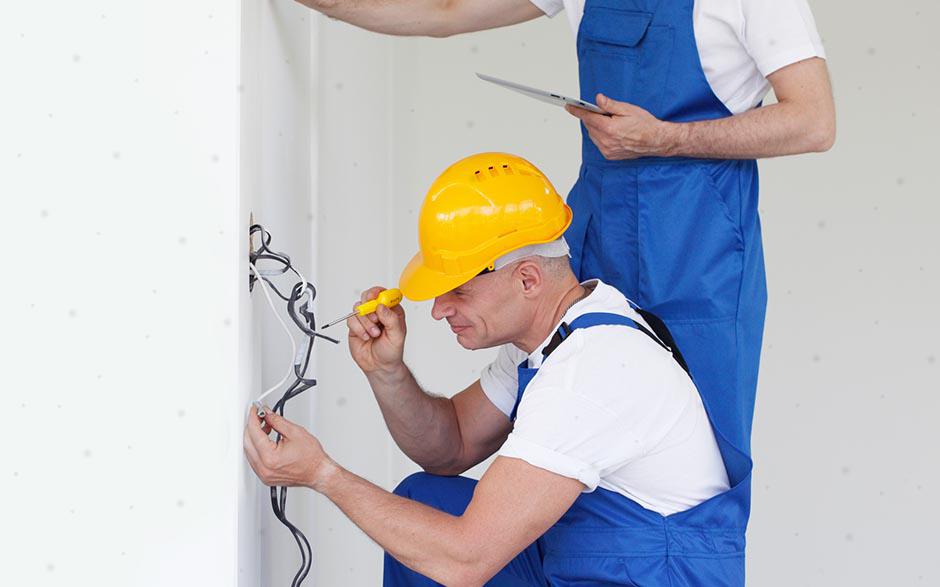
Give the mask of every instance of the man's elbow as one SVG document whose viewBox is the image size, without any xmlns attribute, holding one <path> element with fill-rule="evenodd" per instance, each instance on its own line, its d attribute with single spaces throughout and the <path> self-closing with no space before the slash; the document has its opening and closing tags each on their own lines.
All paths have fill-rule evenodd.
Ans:
<svg viewBox="0 0 940 587">
<path fill-rule="evenodd" d="M 807 111 L 805 131 L 807 142 L 806 148 L 808 152 L 815 152 L 819 153 L 827 151 L 834 145 L 836 134 L 836 120 L 834 103 L 831 98 Z"/>
<path fill-rule="evenodd" d="M 459 470 L 454 466 L 431 465 L 422 465 L 422 470 L 426 473 L 437 476 L 456 476 L 461 474 L 465 471 Z"/>
<path fill-rule="evenodd" d="M 340 0 L 294 0 L 297 2 L 309 8 L 325 14 L 328 14 L 340 4 Z"/>
<path fill-rule="evenodd" d="M 453 25 L 459 6 L 460 0 L 436 0 L 434 3 L 434 9 L 433 13 L 435 22 L 425 33 L 425 36 L 436 38 L 447 38 L 462 32 Z"/>
<path fill-rule="evenodd" d="M 461 460 L 454 458 L 446 462 L 430 464 L 431 463 L 419 464 L 425 472 L 432 475 L 443 476 L 455 476 L 463 474 L 469 467 L 464 466 Z"/>
<path fill-rule="evenodd" d="M 454 543 L 455 548 L 449 552 L 446 564 L 442 566 L 443 570 L 442 576 L 435 579 L 445 585 L 456 587 L 478 587 L 484 585 L 494 577 L 505 564 L 498 553 L 492 549 L 488 538 L 483 536 L 479 532 L 471 533 L 460 531 L 461 540 Z"/>
<path fill-rule="evenodd" d="M 448 575 L 442 582 L 446 585 L 456 587 L 480 587 L 495 576 L 500 569 L 479 559 L 474 561 L 462 561 L 450 569 Z"/>
<path fill-rule="evenodd" d="M 836 129 L 834 117 L 831 117 L 826 120 L 822 121 L 815 125 L 814 131 L 811 134 L 812 138 L 810 147 L 813 152 L 821 153 L 830 150 L 834 144 L 836 136 Z"/>
</svg>

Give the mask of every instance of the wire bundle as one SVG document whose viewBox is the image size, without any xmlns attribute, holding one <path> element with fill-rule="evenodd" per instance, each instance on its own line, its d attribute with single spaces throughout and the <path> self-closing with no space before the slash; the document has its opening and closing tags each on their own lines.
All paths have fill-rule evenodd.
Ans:
<svg viewBox="0 0 940 587">
<path fill-rule="evenodd" d="M 292 363 L 285 377 L 258 397 L 257 402 L 281 386 L 293 375 L 293 381 L 271 409 L 283 417 L 286 402 L 317 384 L 316 380 L 306 376 L 315 339 L 320 337 L 336 344 L 340 341 L 317 332 L 312 306 L 316 295 L 316 290 L 297 269 L 293 267 L 288 256 L 270 249 L 271 235 L 258 223 L 250 227 L 249 238 L 253 239 L 256 233 L 260 233 L 260 245 L 257 250 L 252 249 L 249 260 L 249 291 L 260 280 L 263 291 L 272 310 L 290 339 L 292 348 Z M 291 587 L 299 587 L 308 574 L 312 565 L 312 551 L 308 538 L 286 517 L 287 487 L 270 487 L 272 510 L 278 520 L 291 532 L 301 552 L 301 566 L 292 580 Z M 286 324 L 276 310 L 268 288 L 287 303 L 288 315 L 305 336 L 299 350 Z M 284 274 L 289 271 L 293 272 L 301 281 L 293 286 L 288 297 L 281 293 L 270 278 Z M 260 261 L 265 265 L 276 264 L 276 269 L 258 269 Z M 280 442 L 282 436 L 278 433 L 275 441 Z"/>
</svg>

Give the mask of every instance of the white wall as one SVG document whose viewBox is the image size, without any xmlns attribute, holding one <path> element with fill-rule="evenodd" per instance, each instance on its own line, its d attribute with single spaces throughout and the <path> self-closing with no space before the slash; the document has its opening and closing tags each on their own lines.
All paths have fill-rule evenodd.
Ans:
<svg viewBox="0 0 940 587">
<path fill-rule="evenodd" d="M 240 299 L 244 283 L 245 221 L 238 204 L 240 6 L 227 2 L 167 2 L 148 10 L 128 2 L 94 1 L 5 5 L 0 20 L 0 193 L 6 218 L 0 365 L 3 413 L 0 548 L 4 585 L 235 585 L 238 576 L 236 512 L 247 481 L 241 454 L 241 423 L 252 371 L 239 363 L 238 335 L 248 326 Z"/>
<path fill-rule="evenodd" d="M 242 453 L 242 429 L 248 401 L 282 375 L 290 352 L 259 292 L 248 296 L 248 226 L 251 213 L 274 233 L 273 246 L 288 252 L 302 270 L 315 275 L 311 223 L 312 133 L 310 14 L 291 0 L 245 0 L 241 2 L 166 2 L 150 10 L 124 2 L 56 3 L 5 9 L 0 21 L 0 192 L 7 216 L 8 250 L 2 302 L 2 405 L 9 421 L 0 434 L 3 460 L 0 555 L 4 585 L 233 585 L 288 584 L 300 561 L 293 539 L 271 514 L 268 494 L 247 466 Z M 313 526 L 304 519 L 310 496 L 292 491 L 287 514 L 312 536 Z M 287 413 L 309 425 L 310 399 L 291 402 Z"/>
</svg>

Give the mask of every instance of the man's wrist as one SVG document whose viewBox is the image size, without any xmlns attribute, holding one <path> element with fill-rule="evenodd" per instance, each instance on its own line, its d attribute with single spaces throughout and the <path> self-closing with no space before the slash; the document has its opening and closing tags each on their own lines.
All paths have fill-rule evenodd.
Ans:
<svg viewBox="0 0 940 587">
<path fill-rule="evenodd" d="M 367 378 L 371 383 L 379 385 L 384 388 L 395 388 L 399 386 L 409 378 L 410 372 L 403 361 L 397 365 L 389 369 L 377 370 L 367 374 Z"/>
<path fill-rule="evenodd" d="M 333 482 L 343 469 L 337 463 L 324 454 L 324 458 L 319 461 L 314 469 L 313 479 L 308 487 L 321 494 L 328 495 Z"/>
<path fill-rule="evenodd" d="M 681 156 L 684 151 L 684 146 L 687 142 L 690 125 L 686 123 L 677 123 L 661 121 L 658 136 L 657 155 L 665 157 Z"/>
</svg>

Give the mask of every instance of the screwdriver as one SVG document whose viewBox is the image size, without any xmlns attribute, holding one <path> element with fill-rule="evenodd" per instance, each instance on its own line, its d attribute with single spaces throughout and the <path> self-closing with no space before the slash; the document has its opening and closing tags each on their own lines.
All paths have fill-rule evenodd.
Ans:
<svg viewBox="0 0 940 587">
<path fill-rule="evenodd" d="M 387 308 L 391 308 L 399 304 L 402 299 L 402 292 L 396 288 L 382 290 L 375 299 L 366 302 L 356 307 L 354 311 L 321 327 L 322 330 L 340 322 L 342 322 L 355 315 L 364 316 L 376 311 L 379 304 L 386 306 Z"/>
</svg>

